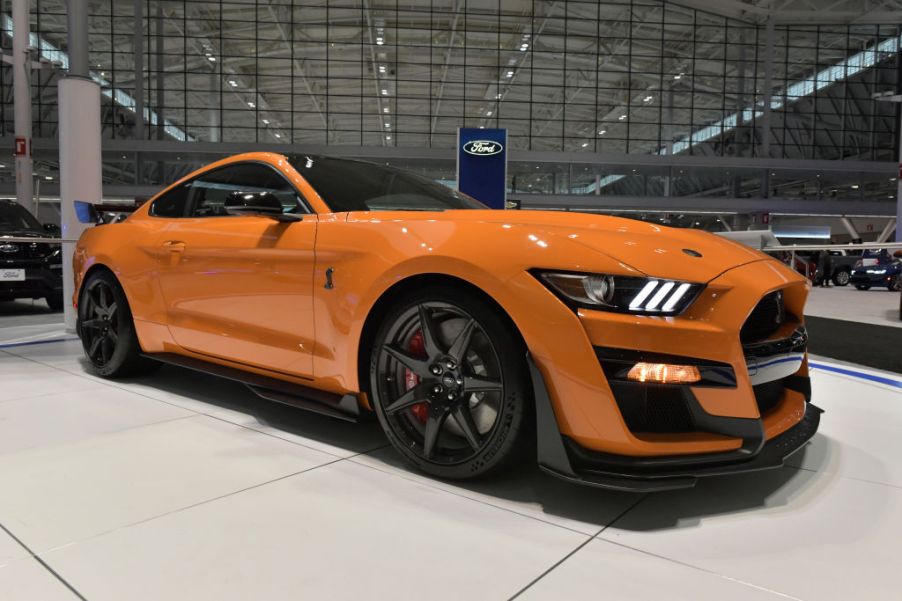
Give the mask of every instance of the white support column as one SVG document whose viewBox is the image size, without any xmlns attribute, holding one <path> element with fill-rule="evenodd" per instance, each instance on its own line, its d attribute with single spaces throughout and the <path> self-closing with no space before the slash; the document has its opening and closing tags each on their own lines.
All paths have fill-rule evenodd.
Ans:
<svg viewBox="0 0 902 601">
<path fill-rule="evenodd" d="M 855 227 L 852 221 L 848 217 L 844 216 L 841 218 L 841 222 L 844 227 L 851 238 L 853 243 L 860 243 L 862 239 L 860 234 Z"/>
<path fill-rule="evenodd" d="M 881 233 L 878 237 L 876 241 L 878 243 L 884 243 L 888 241 L 894 230 L 897 232 L 896 241 L 900 241 L 898 235 L 898 223 L 897 219 L 889 219 L 886 224 Z"/>
<path fill-rule="evenodd" d="M 77 239 L 87 226 L 77 221 L 74 208 L 74 201 L 79 200 L 96 203 L 102 200 L 101 129 L 100 106 L 100 86 L 88 76 L 87 25 L 87 0 L 69 0 L 68 9 L 70 64 L 69 74 L 58 83 L 60 184 L 62 235 L 64 239 Z M 64 317 L 67 330 L 74 331 L 76 315 L 71 302 L 74 291 L 74 283 L 72 263 L 74 244 L 63 244 Z"/>
<path fill-rule="evenodd" d="M 29 0 L 12 0 L 13 30 L 13 72 L 15 136 L 16 140 L 15 158 L 16 188 L 17 202 L 25 207 L 30 212 L 34 213 L 33 186 L 32 135 L 31 68 L 31 58 L 28 51 L 30 27 Z"/>
</svg>

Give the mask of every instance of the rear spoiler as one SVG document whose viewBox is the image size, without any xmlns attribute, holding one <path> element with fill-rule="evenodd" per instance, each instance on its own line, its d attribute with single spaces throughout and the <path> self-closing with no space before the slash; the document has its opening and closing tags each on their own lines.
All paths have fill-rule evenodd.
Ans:
<svg viewBox="0 0 902 601">
<path fill-rule="evenodd" d="M 77 200 L 73 202 L 77 219 L 81 223 L 99 225 L 122 221 L 130 214 L 137 210 L 145 201 L 141 200 L 137 200 L 131 204 L 127 203 L 93 203 Z"/>
</svg>

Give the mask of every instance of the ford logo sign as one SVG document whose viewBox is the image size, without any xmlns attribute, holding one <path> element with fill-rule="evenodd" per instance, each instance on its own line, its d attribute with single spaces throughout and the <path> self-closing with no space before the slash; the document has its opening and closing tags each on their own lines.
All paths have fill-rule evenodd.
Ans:
<svg viewBox="0 0 902 601">
<path fill-rule="evenodd" d="M 475 140 L 465 143 L 463 146 L 463 150 L 468 154 L 476 156 L 491 156 L 499 154 L 503 151 L 503 147 L 501 143 L 488 140 Z"/>
</svg>

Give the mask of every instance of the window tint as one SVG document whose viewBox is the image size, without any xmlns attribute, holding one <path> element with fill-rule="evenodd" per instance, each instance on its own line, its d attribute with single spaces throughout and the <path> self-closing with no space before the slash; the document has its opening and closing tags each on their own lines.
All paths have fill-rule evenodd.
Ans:
<svg viewBox="0 0 902 601">
<path fill-rule="evenodd" d="M 487 208 L 474 199 L 433 181 L 397 169 L 360 161 L 323 157 L 297 156 L 290 159 L 293 165 L 318 193 L 334 212 L 355 211 L 413 210 L 428 211 L 438 211 L 454 209 L 482 209 Z"/>
<path fill-rule="evenodd" d="M 219 169 L 196 179 L 191 183 L 192 195 L 192 217 L 227 216 L 224 206 L 227 198 L 236 192 L 247 193 L 255 193 L 268 192 L 275 196 L 282 204 L 284 213 L 293 213 L 302 212 L 299 205 L 297 192 L 279 173 L 266 165 L 251 163 L 243 163 Z"/>
<path fill-rule="evenodd" d="M 190 184 L 183 184 L 169 191 L 154 201 L 151 207 L 150 214 L 154 216 L 174 218 L 184 217 L 190 189 Z"/>
</svg>

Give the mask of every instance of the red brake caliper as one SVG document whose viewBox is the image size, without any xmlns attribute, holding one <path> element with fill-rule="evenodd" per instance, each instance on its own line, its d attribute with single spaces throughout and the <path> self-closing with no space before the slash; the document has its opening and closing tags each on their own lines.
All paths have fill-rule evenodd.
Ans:
<svg viewBox="0 0 902 601">
<path fill-rule="evenodd" d="M 422 331 L 417 331 L 411 338 L 408 344 L 408 351 L 412 356 L 425 358 L 426 354 Z M 425 402 L 411 406 L 412 412 L 421 423 L 426 423 L 428 415 L 428 406 Z M 409 369 L 405 368 L 405 389 L 410 390 L 419 384 L 420 378 L 414 372 Z"/>
</svg>

